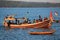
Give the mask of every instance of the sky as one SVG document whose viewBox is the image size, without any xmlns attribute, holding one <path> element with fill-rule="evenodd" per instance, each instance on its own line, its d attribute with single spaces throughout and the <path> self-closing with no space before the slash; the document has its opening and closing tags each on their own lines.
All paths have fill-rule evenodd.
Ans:
<svg viewBox="0 0 60 40">
<path fill-rule="evenodd" d="M 60 0 L 5 0 L 8 1 L 20 1 L 31 2 L 45 2 L 56 3 L 60 3 Z"/>
</svg>

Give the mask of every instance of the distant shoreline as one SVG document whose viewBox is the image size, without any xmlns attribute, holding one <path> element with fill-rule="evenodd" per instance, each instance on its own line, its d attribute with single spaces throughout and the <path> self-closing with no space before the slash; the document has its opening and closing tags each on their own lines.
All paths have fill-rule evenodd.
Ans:
<svg viewBox="0 0 60 40">
<path fill-rule="evenodd" d="M 0 7 L 60 7 L 60 3 L 49 3 L 37 2 L 28 2 L 16 1 L 0 1 Z"/>
</svg>

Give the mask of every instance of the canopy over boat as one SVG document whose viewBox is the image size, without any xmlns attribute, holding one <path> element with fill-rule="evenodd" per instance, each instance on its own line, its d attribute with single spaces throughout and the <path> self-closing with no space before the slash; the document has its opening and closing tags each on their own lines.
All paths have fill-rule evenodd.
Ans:
<svg viewBox="0 0 60 40">
<path fill-rule="evenodd" d="M 26 20 L 28 18 L 23 17 L 25 18 L 15 18 L 12 16 L 7 16 L 9 17 L 5 17 L 4 20 L 17 20 L 15 19 L 20 20 Z"/>
</svg>

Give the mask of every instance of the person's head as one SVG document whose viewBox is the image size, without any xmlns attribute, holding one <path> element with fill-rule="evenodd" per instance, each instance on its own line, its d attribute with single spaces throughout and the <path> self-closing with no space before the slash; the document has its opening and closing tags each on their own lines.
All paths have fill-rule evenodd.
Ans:
<svg viewBox="0 0 60 40">
<path fill-rule="evenodd" d="M 34 18 L 34 20 L 35 20 L 35 19 Z"/>
<path fill-rule="evenodd" d="M 40 18 L 41 18 L 40 14 L 39 17 Z"/>
</svg>

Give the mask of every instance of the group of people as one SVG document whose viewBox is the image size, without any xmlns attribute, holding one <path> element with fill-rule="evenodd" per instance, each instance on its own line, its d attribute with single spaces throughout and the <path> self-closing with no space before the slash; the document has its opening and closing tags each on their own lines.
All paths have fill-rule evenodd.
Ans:
<svg viewBox="0 0 60 40">
<path fill-rule="evenodd" d="M 43 20 L 39 14 L 39 19 L 33 19 L 33 23 L 40 22 L 42 22 Z M 28 17 L 24 22 L 25 23 L 31 23 L 31 19 L 30 21 Z M 48 19 L 47 17 L 44 17 L 44 22 L 45 20 L 49 20 Z"/>
<path fill-rule="evenodd" d="M 28 17 L 25 21 L 24 19 L 24 22 L 20 23 L 20 19 L 19 21 L 16 17 L 15 19 L 15 24 L 22 24 L 26 23 L 31 24 L 32 23 L 30 19 Z M 42 22 L 43 20 L 39 14 L 39 19 L 35 19 L 34 18 L 33 23 L 39 22 Z M 9 24 L 13 23 L 14 25 L 14 22 L 10 22 L 12 21 L 10 19 L 8 23 Z M 47 20 L 49 18 L 45 17 L 44 16 L 44 20 Z M 7 17 L 6 16 L 6 18 L 7 18 Z"/>
<path fill-rule="evenodd" d="M 42 22 L 43 20 L 39 14 L 39 19 L 35 19 L 34 18 L 33 23 L 38 22 Z M 44 21 L 47 20 L 49 19 L 46 17 L 44 17 Z"/>
</svg>

